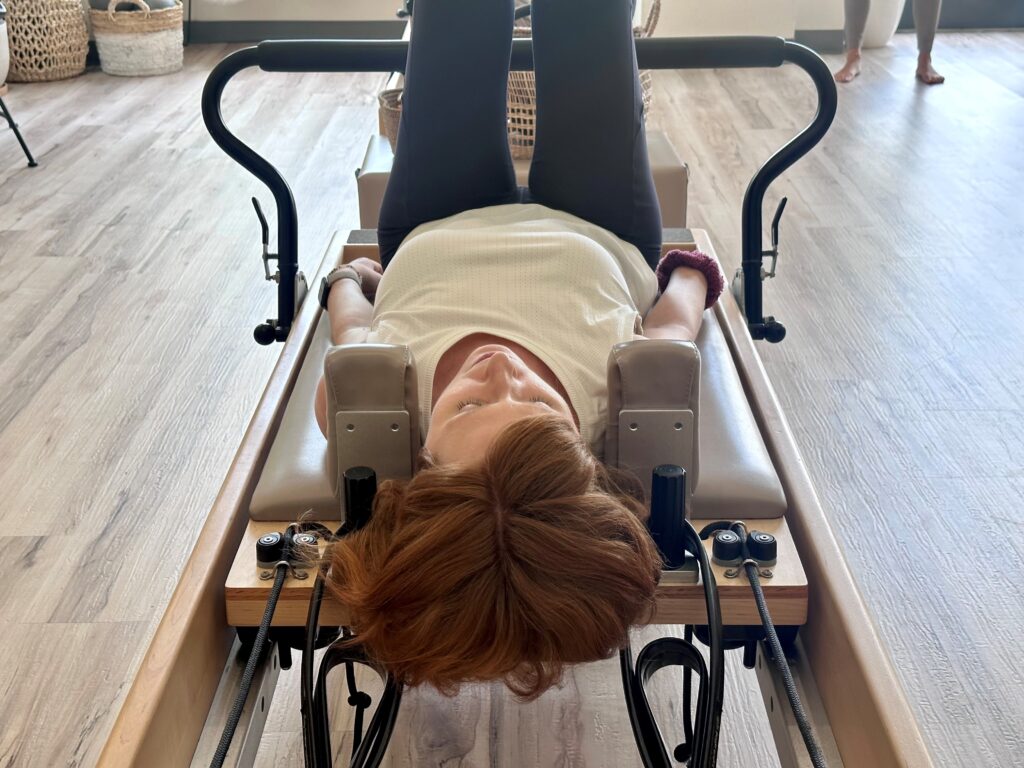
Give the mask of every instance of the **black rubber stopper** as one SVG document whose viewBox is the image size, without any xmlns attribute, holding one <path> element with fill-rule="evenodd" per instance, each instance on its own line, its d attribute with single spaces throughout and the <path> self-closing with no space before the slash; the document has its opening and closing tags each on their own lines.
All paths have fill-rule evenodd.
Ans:
<svg viewBox="0 0 1024 768">
<path fill-rule="evenodd" d="M 742 541 L 736 533 L 730 530 L 718 530 L 714 535 L 712 552 L 714 560 L 719 563 L 731 563 L 741 559 L 743 555 L 743 546 Z"/>
<path fill-rule="evenodd" d="M 344 492 L 346 523 L 350 530 L 355 531 L 363 527 L 371 517 L 373 501 L 377 490 L 377 481 L 375 472 L 371 467 L 357 466 L 346 470 L 344 474 Z"/>
<path fill-rule="evenodd" d="M 254 338 L 258 344 L 266 346 L 275 342 L 276 338 L 276 330 L 271 324 L 261 324 L 256 327 L 254 331 Z"/>
<path fill-rule="evenodd" d="M 277 563 L 282 559 L 284 547 L 284 538 L 282 534 L 278 532 L 274 532 L 265 535 L 259 538 L 256 544 L 256 559 L 258 563 Z"/>
<path fill-rule="evenodd" d="M 759 561 L 774 561 L 777 557 L 777 542 L 774 536 L 765 532 L 755 531 L 751 531 L 748 536 L 747 545 L 750 557 Z"/>
<path fill-rule="evenodd" d="M 666 569 L 677 569 L 685 563 L 684 527 L 686 491 L 686 471 L 677 465 L 660 465 L 654 468 L 652 476 L 651 511 L 648 525 L 651 536 L 662 555 Z"/>
</svg>

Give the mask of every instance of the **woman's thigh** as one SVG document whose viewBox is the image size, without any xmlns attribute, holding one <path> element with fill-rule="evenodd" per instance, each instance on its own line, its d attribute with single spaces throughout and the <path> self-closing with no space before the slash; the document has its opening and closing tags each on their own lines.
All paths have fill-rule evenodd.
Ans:
<svg viewBox="0 0 1024 768">
<path fill-rule="evenodd" d="M 661 232 L 660 209 L 650 170 L 644 128 L 643 107 L 632 27 L 633 5 L 631 0 L 534 0 L 532 16 L 537 89 L 537 136 L 529 183 L 531 199 L 596 223 L 638 247 L 653 267 L 660 256 Z"/>
<path fill-rule="evenodd" d="M 422 224 L 470 209 L 517 201 L 518 193 L 507 141 L 506 114 L 507 77 L 512 37 L 513 0 L 416 0 L 396 155 L 380 213 L 378 232 L 382 262 L 385 266 L 409 231 Z"/>
</svg>

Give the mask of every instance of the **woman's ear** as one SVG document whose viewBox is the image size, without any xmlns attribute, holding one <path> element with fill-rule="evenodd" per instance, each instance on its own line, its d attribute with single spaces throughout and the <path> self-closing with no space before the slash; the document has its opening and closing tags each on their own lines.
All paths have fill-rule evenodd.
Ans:
<svg viewBox="0 0 1024 768">
<path fill-rule="evenodd" d="M 321 376 L 317 389 L 315 397 L 314 410 L 316 421 L 326 440 L 327 436 L 327 407 L 325 379 Z"/>
<path fill-rule="evenodd" d="M 434 458 L 427 448 L 423 447 L 417 457 L 416 464 L 414 468 L 414 472 L 417 473 L 421 471 L 435 468 L 437 464 Z"/>
</svg>

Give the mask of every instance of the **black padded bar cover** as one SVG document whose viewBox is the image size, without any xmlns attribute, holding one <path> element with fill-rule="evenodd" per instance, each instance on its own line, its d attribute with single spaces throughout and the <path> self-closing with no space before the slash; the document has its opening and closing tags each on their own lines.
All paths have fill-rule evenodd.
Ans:
<svg viewBox="0 0 1024 768">
<path fill-rule="evenodd" d="M 408 47 L 408 43 L 400 40 L 275 40 L 262 42 L 257 45 L 257 64 L 262 70 L 272 72 L 376 72 L 387 73 L 395 71 L 404 72 Z"/>
<path fill-rule="evenodd" d="M 408 42 L 397 40 L 281 40 L 261 42 L 257 47 L 258 66 L 265 71 L 282 72 L 404 72 L 408 47 Z M 638 63 L 641 69 L 682 69 L 705 68 L 779 67 L 784 61 L 785 40 L 778 37 L 735 37 L 678 38 L 654 38 L 637 40 Z M 533 68 L 532 44 L 531 40 L 517 40 L 513 42 L 511 65 L 512 70 L 529 70 Z"/>
</svg>

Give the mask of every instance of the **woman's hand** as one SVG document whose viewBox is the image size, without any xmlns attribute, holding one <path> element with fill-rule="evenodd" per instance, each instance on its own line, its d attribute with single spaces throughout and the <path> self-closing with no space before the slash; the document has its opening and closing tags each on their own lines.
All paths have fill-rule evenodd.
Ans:
<svg viewBox="0 0 1024 768">
<path fill-rule="evenodd" d="M 361 257 L 349 262 L 349 265 L 355 269 L 361 278 L 363 294 L 372 301 L 374 299 L 383 271 L 381 265 L 372 259 L 365 257 Z"/>
</svg>

